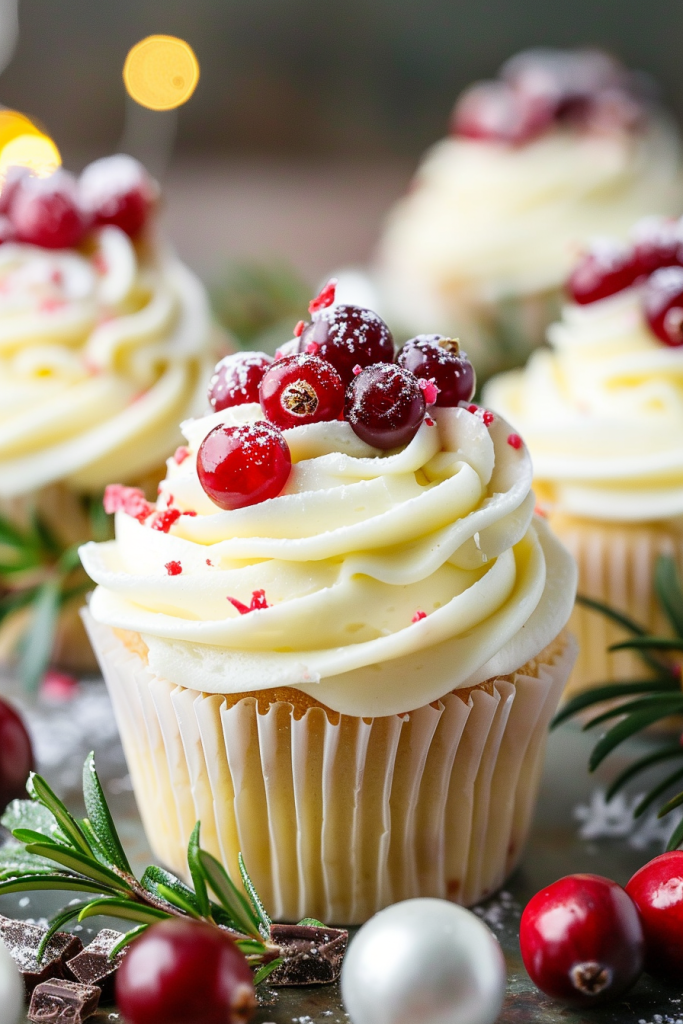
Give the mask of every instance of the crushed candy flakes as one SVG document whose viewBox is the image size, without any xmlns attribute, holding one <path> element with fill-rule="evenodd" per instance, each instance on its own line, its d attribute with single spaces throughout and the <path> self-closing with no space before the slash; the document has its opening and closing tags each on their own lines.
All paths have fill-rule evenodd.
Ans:
<svg viewBox="0 0 683 1024">
<path fill-rule="evenodd" d="M 441 389 L 435 384 L 435 378 L 419 378 L 418 383 L 420 388 L 423 392 L 424 398 L 427 405 L 431 405 L 435 403 Z"/>
<path fill-rule="evenodd" d="M 435 421 L 429 416 L 425 416 L 425 422 L 427 426 L 432 427 L 435 425 Z"/>
<path fill-rule="evenodd" d="M 359 364 L 355 364 L 353 368 L 352 367 L 352 371 L 355 376 L 359 375 L 362 371 L 362 367 Z"/>
<path fill-rule="evenodd" d="M 488 410 L 485 410 L 482 417 L 483 421 L 486 426 L 490 426 L 494 421 L 495 417 L 493 413 Z"/>
<path fill-rule="evenodd" d="M 479 408 L 476 404 L 471 404 L 466 407 L 469 412 L 473 414 L 474 414 L 478 412 Z"/>
<path fill-rule="evenodd" d="M 183 570 L 180 561 L 170 561 L 165 564 L 165 568 L 169 576 L 175 576 L 181 574 Z"/>
<path fill-rule="evenodd" d="M 304 320 L 299 320 L 296 324 L 293 331 L 294 337 L 300 337 L 306 325 Z"/>
<path fill-rule="evenodd" d="M 170 529 L 181 516 L 181 511 L 175 508 L 169 508 L 161 512 L 156 512 L 150 528 L 161 532 L 168 533 Z"/>
<path fill-rule="evenodd" d="M 228 596 L 227 599 L 239 613 L 241 615 L 257 610 L 269 609 L 270 605 L 266 599 L 265 590 L 260 589 L 252 591 L 251 603 L 247 606 L 242 602 L 235 598 Z"/>
<path fill-rule="evenodd" d="M 189 509 L 188 510 L 184 510 L 182 513 L 183 516 L 195 517 L 197 516 L 197 512 L 195 510 Z"/>
<path fill-rule="evenodd" d="M 190 452 L 187 446 L 179 446 L 176 450 L 173 457 L 175 462 L 180 465 L 190 456 Z"/>
<path fill-rule="evenodd" d="M 309 313 L 313 314 L 321 309 L 331 306 L 334 303 L 336 294 L 337 280 L 333 278 L 325 285 L 317 296 L 309 304 Z"/>
<path fill-rule="evenodd" d="M 523 445 L 523 441 L 519 434 L 513 433 L 507 437 L 507 442 L 513 449 L 517 450 L 521 449 Z"/>
<path fill-rule="evenodd" d="M 413 616 L 411 620 L 413 624 L 418 622 L 427 617 L 427 613 L 422 610 L 417 610 Z"/>
<path fill-rule="evenodd" d="M 143 491 L 139 488 L 130 487 L 119 484 L 109 484 L 105 489 L 103 501 L 104 510 L 108 514 L 112 514 L 118 511 L 123 511 L 142 523 L 154 510 L 154 506 L 146 500 Z"/>
<path fill-rule="evenodd" d="M 306 353 L 310 355 L 317 355 L 320 349 L 320 344 L 314 341 L 310 341 L 306 346 Z"/>
<path fill-rule="evenodd" d="M 213 567 L 213 565 L 212 561 L 208 558 L 204 561 L 206 561 L 207 566 Z"/>
</svg>

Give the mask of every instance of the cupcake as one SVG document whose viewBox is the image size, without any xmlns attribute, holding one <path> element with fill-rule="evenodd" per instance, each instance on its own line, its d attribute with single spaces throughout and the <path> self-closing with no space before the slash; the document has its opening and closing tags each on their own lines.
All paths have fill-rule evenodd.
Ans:
<svg viewBox="0 0 683 1024">
<path fill-rule="evenodd" d="M 177 422 L 202 409 L 206 384 L 216 357 L 216 337 L 204 288 L 159 237 L 156 229 L 157 185 L 137 161 L 121 154 L 90 164 L 77 180 L 62 169 L 44 179 L 13 168 L 0 196 L 0 514 L 16 534 L 8 540 L 4 529 L 0 559 L 0 595 L 22 611 L 5 619 L 0 648 L 10 648 L 31 618 L 24 596 L 65 572 L 54 564 L 68 547 L 92 536 L 90 498 L 96 495 L 101 509 L 101 491 L 111 478 L 144 484 L 154 493 L 166 459 L 182 440 Z M 63 634 L 55 657 L 63 663 L 79 665 L 88 643 Z M 83 583 L 69 577 L 64 593 Z"/>
<path fill-rule="evenodd" d="M 113 486 L 107 499 L 118 506 L 115 541 L 82 547 L 82 562 L 97 586 L 84 617 L 112 698 L 143 822 L 157 858 L 186 877 L 185 845 L 196 820 L 202 819 L 202 842 L 238 879 L 238 851 L 275 918 L 294 921 L 306 916 L 346 923 L 359 923 L 392 902 L 424 894 L 471 904 L 500 886 L 520 857 L 534 804 L 548 725 L 575 657 L 575 643 L 564 628 L 574 600 L 575 565 L 543 521 L 534 518 L 529 451 L 504 420 L 457 401 L 473 387 L 464 356 L 433 338 L 416 339 L 393 363 L 388 327 L 369 309 L 313 305 L 313 321 L 298 328 L 306 352 L 245 366 L 243 355 L 231 358 L 211 384 L 212 414 L 185 423 L 183 458 L 171 459 L 156 505 L 143 505 L 141 494 Z"/>
<path fill-rule="evenodd" d="M 490 380 L 483 395 L 487 406 L 509 419 L 523 434 L 534 460 L 536 493 L 548 512 L 551 526 L 579 561 L 579 591 L 623 613 L 657 633 L 666 632 L 653 592 L 654 567 L 659 554 L 673 554 L 683 567 L 683 297 L 683 222 L 651 217 L 636 226 L 628 246 L 602 241 L 577 264 L 569 283 L 570 302 L 548 333 L 550 348 L 534 352 L 525 368 Z M 580 640 L 579 660 L 572 678 L 572 690 L 603 680 L 643 677 L 643 663 L 628 653 L 608 654 L 605 647 L 623 638 L 623 633 L 594 611 L 577 607 L 572 624 Z"/>
<path fill-rule="evenodd" d="M 542 342 L 546 328 L 559 312 L 561 286 L 585 242 L 594 235 L 612 235 L 624 239 L 632 222 L 649 213 L 677 215 L 683 211 L 683 180 L 680 139 L 671 121 L 653 101 L 643 77 L 629 72 L 609 55 L 593 50 L 568 51 L 539 49 L 518 54 L 502 66 L 498 79 L 473 85 L 457 100 L 449 137 L 429 150 L 417 172 L 411 191 L 391 212 L 378 254 L 377 276 L 387 312 L 409 332 L 427 328 L 466 336 L 470 353 L 481 376 L 523 363 L 531 349 Z"/>
</svg>

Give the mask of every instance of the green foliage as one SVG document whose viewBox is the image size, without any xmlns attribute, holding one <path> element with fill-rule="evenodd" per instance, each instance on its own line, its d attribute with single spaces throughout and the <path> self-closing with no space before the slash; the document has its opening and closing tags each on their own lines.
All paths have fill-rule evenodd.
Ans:
<svg viewBox="0 0 683 1024">
<path fill-rule="evenodd" d="M 246 262 L 229 264 L 211 291 L 212 302 L 217 319 L 231 334 L 242 348 L 264 350 L 272 354 L 279 345 L 292 338 L 293 328 L 297 321 L 308 317 L 307 307 L 311 296 L 311 290 L 292 268 L 280 263 L 267 265 Z"/>
</svg>

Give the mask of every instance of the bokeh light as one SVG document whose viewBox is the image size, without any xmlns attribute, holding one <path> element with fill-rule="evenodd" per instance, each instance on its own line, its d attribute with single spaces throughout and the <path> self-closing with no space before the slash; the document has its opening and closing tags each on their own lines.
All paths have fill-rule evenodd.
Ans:
<svg viewBox="0 0 683 1024">
<path fill-rule="evenodd" d="M 24 166 L 30 168 L 37 176 L 47 177 L 62 165 L 61 156 L 57 147 L 51 138 L 23 114 L 12 110 L 0 110 L 0 185 L 10 166 Z"/>
<path fill-rule="evenodd" d="M 123 78 L 129 95 L 139 104 L 153 110 L 169 110 L 180 106 L 190 98 L 196 87 L 200 76 L 199 64 L 192 48 L 183 40 L 172 36 L 154 35 L 143 39 L 130 49 L 124 65 Z"/>
</svg>

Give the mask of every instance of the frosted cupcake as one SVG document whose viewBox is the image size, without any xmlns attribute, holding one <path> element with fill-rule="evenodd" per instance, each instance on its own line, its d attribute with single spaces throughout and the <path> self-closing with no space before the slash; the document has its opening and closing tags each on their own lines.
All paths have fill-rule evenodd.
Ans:
<svg viewBox="0 0 683 1024">
<path fill-rule="evenodd" d="M 579 560 L 579 591 L 630 615 L 660 633 L 666 625 L 659 619 L 653 592 L 653 569 L 658 554 L 672 553 L 683 564 L 683 223 L 650 218 L 637 226 L 629 247 L 603 242 L 581 260 L 568 286 L 573 300 L 547 334 L 551 348 L 534 353 L 525 369 L 503 375 L 488 383 L 484 397 L 488 406 L 505 416 L 524 434 L 534 461 L 536 492 L 550 513 L 551 526 Z M 571 683 L 575 689 L 605 679 L 642 677 L 643 665 L 627 653 L 607 655 L 606 645 L 624 637 L 594 612 L 577 608 L 572 625 L 579 634 L 581 654 Z"/>
<path fill-rule="evenodd" d="M 184 456 L 170 461 L 156 506 L 141 505 L 141 495 L 116 487 L 107 493 L 117 511 L 115 541 L 83 547 L 82 562 L 97 585 L 86 617 L 90 634 L 110 689 L 143 821 L 157 857 L 181 874 L 187 874 L 184 848 L 195 821 L 201 818 L 203 842 L 237 879 L 237 854 L 241 849 L 259 890 L 281 920 L 309 917 L 358 923 L 393 901 L 426 894 L 470 904 L 499 887 L 519 859 L 527 833 L 542 763 L 546 730 L 575 657 L 575 645 L 564 629 L 574 598 L 575 563 L 534 513 L 530 459 L 525 445 L 503 420 L 465 405 L 439 405 L 444 396 L 458 399 L 453 373 L 467 371 L 463 355 L 431 338 L 390 363 L 387 326 L 371 311 L 344 305 L 319 309 L 301 337 L 309 352 L 245 367 L 236 356 L 214 381 L 223 409 L 184 424 Z M 419 352 L 433 372 L 420 382 Z"/>
<path fill-rule="evenodd" d="M 0 554 L 0 592 L 19 597 L 27 585 L 38 585 L 53 578 L 54 559 L 68 546 L 91 535 L 88 503 L 114 477 L 131 483 L 149 479 L 153 492 L 165 461 L 181 441 L 177 422 L 201 409 L 207 381 L 216 358 L 216 340 L 204 287 L 157 235 L 155 212 L 159 189 L 140 164 L 122 154 L 90 164 L 78 181 L 62 170 L 43 180 L 20 171 L 10 174 L 0 198 L 0 513 L 19 530 L 19 539 Z M 0 646 L 6 649 L 27 624 L 27 609 L 6 623 Z M 81 650 L 67 642 L 57 659 L 78 664 Z M 55 542 L 43 543 L 30 524 L 37 515 Z"/>
<path fill-rule="evenodd" d="M 670 119 L 645 94 L 642 80 L 599 51 L 529 50 L 505 63 L 497 80 L 475 84 L 460 97 L 454 111 L 450 136 L 431 149 L 419 167 L 411 192 L 392 210 L 378 254 L 378 275 L 387 311 L 410 332 L 423 328 L 464 335 L 480 376 L 523 363 L 530 350 L 543 340 L 545 329 L 559 312 L 560 289 L 582 247 L 594 235 L 611 235 L 624 239 L 631 224 L 648 213 L 679 215 L 683 209 L 683 180 L 680 139 Z"/>
</svg>

